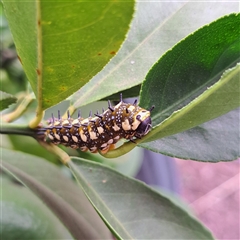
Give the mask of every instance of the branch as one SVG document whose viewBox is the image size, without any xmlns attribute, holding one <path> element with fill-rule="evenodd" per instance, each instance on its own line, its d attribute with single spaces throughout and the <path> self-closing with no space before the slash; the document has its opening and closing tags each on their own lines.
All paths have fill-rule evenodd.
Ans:
<svg viewBox="0 0 240 240">
<path fill-rule="evenodd" d="M 27 126 L 23 125 L 9 124 L 1 124 L 0 129 L 0 134 L 13 134 L 29 136 L 36 138 L 37 133 L 36 129 L 32 129 Z"/>
</svg>

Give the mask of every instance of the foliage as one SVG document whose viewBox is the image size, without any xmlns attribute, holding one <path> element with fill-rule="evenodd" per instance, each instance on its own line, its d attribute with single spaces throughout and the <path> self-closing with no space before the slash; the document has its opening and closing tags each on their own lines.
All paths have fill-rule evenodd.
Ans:
<svg viewBox="0 0 240 240">
<path fill-rule="evenodd" d="M 9 106 L 10 105 L 16 102 L 17 99 L 13 96 L 7 93 L 0 91 L 1 96 L 0 97 L 0 110 L 2 110 L 8 108 Z"/>
<path fill-rule="evenodd" d="M 218 3 L 217 7 L 212 3 L 180 3 L 141 2 L 137 3 L 134 17 L 134 1 L 77 2 L 67 1 L 62 2 L 32 1 L 28 2 L 3 0 L 4 7 L 19 58 L 32 88 L 23 83 L 18 93 L 12 92 L 18 99 L 18 107 L 4 110 L 11 112 L 3 115 L 2 119 L 10 122 L 17 118 L 19 122 L 24 124 L 14 125 L 6 124 L 1 127 L 1 133 L 32 135 L 33 130 L 42 120 L 43 110 L 46 110 L 46 119 L 57 103 L 64 101 L 56 108 L 65 111 L 69 103 L 71 113 L 79 107 L 108 97 L 116 101 L 121 91 L 124 97 L 140 96 L 140 105 L 148 109 L 155 104 L 155 108 L 152 113 L 153 129 L 145 138 L 136 141 L 138 146 L 172 156 L 201 161 L 228 161 L 236 159 L 239 155 L 239 132 L 235 131 L 239 120 L 239 105 L 240 37 L 239 33 L 240 15 L 235 13 L 239 7 L 237 3 Z M 57 147 L 42 143 L 53 155 L 37 143 L 24 136 L 12 136 L 1 146 L 2 156 L 1 170 L 4 185 L 2 202 L 4 207 L 1 232 L 6 239 L 14 239 L 26 232 L 26 237 L 35 239 L 50 238 L 110 239 L 112 233 L 116 239 L 213 239 L 211 233 L 198 222 L 191 213 L 179 204 L 142 183 L 119 173 L 106 165 L 107 161 L 100 156 L 93 156 L 64 148 L 67 154 Z M 136 143 L 128 142 L 118 148 L 105 154 L 105 158 L 117 158 L 136 147 Z M 1 100 L 3 110 L 13 101 L 13 97 L 4 93 Z M 10 82 L 9 68 L 5 67 L 11 65 L 11 61 L 6 65 L 2 65 L 1 71 L 7 76 L 4 83 Z M 21 216 L 27 222 L 36 224 L 25 226 L 17 219 Z M 55 155 L 70 168 L 69 169 L 55 162 Z M 6 218 L 10 211 L 16 221 Z M 16 197 L 12 196 L 10 189 L 16 192 Z M 212 6 L 214 15 L 208 12 Z M 34 119 L 34 112 L 37 107 L 37 115 Z M 9 45 L 0 51 L 5 52 Z M 129 28 L 128 36 L 123 42 Z"/>
</svg>

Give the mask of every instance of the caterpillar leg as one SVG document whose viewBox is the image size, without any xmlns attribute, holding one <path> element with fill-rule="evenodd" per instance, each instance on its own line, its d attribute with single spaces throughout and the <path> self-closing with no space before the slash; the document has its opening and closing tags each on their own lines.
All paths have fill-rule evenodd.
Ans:
<svg viewBox="0 0 240 240">
<path fill-rule="evenodd" d="M 100 154 L 105 154 L 110 150 L 116 149 L 115 148 L 115 144 L 110 144 L 112 145 L 109 145 L 103 149 L 99 151 L 102 153 Z"/>
</svg>

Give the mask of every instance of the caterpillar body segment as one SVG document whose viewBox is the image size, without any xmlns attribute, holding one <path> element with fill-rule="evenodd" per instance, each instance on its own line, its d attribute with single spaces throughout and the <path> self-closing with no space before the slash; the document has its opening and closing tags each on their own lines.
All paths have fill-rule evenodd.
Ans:
<svg viewBox="0 0 240 240">
<path fill-rule="evenodd" d="M 77 119 L 73 119 L 69 115 L 67 119 L 62 119 L 59 112 L 58 115 L 58 119 L 53 117 L 49 125 L 45 128 L 38 129 L 39 132 L 44 133 L 44 140 L 47 140 L 57 145 L 59 144 L 76 149 L 80 149 L 82 151 L 88 151 L 95 153 L 99 151 L 103 154 L 114 148 L 114 145 L 122 138 L 132 141 L 136 138 L 141 138 L 149 132 L 151 128 L 151 122 L 150 111 L 139 107 L 135 101 L 133 104 L 123 102 L 120 96 L 120 102 L 115 106 L 111 106 L 110 101 L 108 104 L 108 109 L 101 114 L 97 112 L 94 116 L 90 113 L 89 117 L 85 119 L 81 117 L 79 112 Z"/>
</svg>

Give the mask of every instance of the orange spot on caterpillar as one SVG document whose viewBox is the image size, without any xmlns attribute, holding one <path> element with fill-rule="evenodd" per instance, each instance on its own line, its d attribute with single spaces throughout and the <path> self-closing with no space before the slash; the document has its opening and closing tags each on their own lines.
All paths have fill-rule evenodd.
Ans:
<svg viewBox="0 0 240 240">
<path fill-rule="evenodd" d="M 102 55 L 102 53 L 98 53 L 98 56 Z"/>
<path fill-rule="evenodd" d="M 117 53 L 115 51 L 111 51 L 110 54 L 115 55 Z"/>
<path fill-rule="evenodd" d="M 41 24 L 41 21 L 39 19 L 38 21 L 38 26 L 42 25 Z"/>
</svg>

